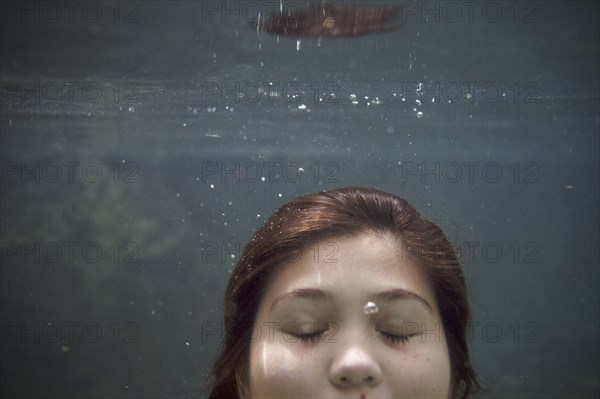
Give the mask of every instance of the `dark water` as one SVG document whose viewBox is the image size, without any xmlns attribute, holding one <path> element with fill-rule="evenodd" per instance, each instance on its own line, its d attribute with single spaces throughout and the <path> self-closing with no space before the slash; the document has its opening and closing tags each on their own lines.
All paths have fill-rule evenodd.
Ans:
<svg viewBox="0 0 600 399">
<path fill-rule="evenodd" d="M 483 398 L 592 397 L 599 396 L 598 329 L 598 155 L 599 151 L 598 2 L 479 2 L 471 19 L 464 3 L 456 3 L 463 16 L 455 23 L 446 2 L 410 3 L 399 31 L 355 38 L 301 39 L 258 34 L 250 28 L 248 3 L 271 10 L 264 2 L 83 2 L 70 15 L 64 5 L 2 3 L 0 153 L 2 159 L 1 222 L 1 391 L 3 397 L 202 397 L 208 368 L 220 344 L 223 290 L 233 264 L 250 235 L 279 205 L 303 193 L 352 185 L 376 187 L 403 196 L 441 225 L 462 248 L 474 319 L 471 346 L 475 367 L 489 391 Z M 234 13 L 222 13 L 226 3 Z M 503 11 L 495 22 L 493 10 Z"/>
</svg>

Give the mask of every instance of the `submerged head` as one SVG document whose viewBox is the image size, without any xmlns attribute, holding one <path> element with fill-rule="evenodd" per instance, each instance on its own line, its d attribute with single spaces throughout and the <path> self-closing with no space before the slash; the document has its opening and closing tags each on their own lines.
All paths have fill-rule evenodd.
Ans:
<svg viewBox="0 0 600 399">
<path fill-rule="evenodd" d="M 256 233 L 245 249 L 230 278 L 225 295 L 225 334 L 222 350 L 214 365 L 210 398 L 324 397 L 387 398 L 445 398 L 466 397 L 480 386 L 470 365 L 466 337 L 470 316 L 464 277 L 455 251 L 439 227 L 424 218 L 406 200 L 378 190 L 359 188 L 345 188 L 302 196 L 280 207 Z"/>
</svg>

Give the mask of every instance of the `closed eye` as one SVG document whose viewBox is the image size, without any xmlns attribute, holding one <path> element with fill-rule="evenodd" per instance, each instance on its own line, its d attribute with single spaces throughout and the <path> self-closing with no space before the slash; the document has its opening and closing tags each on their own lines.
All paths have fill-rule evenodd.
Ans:
<svg viewBox="0 0 600 399">
<path fill-rule="evenodd" d="M 394 334 L 387 332 L 383 330 L 379 329 L 378 331 L 385 339 L 394 344 L 397 344 L 401 342 L 406 343 L 409 339 L 417 334 L 402 335 Z"/>
<path fill-rule="evenodd" d="M 286 333 L 287 334 L 300 338 L 301 342 L 306 343 L 317 343 L 326 331 L 328 331 L 330 328 L 329 324 L 326 324 L 321 330 L 317 330 L 313 332 L 307 333 L 296 333 L 288 330 Z"/>
<path fill-rule="evenodd" d="M 317 343 L 326 330 L 323 330 L 312 333 L 295 335 L 300 338 L 301 342 L 310 343 Z"/>
</svg>

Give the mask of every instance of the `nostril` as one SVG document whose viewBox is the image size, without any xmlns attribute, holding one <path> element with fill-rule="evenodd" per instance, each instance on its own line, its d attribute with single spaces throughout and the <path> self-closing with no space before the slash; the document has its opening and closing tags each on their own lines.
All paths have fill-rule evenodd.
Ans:
<svg viewBox="0 0 600 399">
<path fill-rule="evenodd" d="M 368 382 L 374 381 L 372 380 L 374 379 L 373 376 L 366 376 L 368 377 L 364 377 L 363 380 L 363 381 Z"/>
<path fill-rule="evenodd" d="M 351 378 L 344 376 L 342 376 L 341 379 L 342 382 L 346 383 L 351 381 Z"/>
</svg>

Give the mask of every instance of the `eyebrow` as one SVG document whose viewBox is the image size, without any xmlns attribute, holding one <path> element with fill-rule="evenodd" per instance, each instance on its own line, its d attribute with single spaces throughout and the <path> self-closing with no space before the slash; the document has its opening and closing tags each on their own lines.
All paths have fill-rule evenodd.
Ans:
<svg viewBox="0 0 600 399">
<path fill-rule="evenodd" d="M 388 290 L 367 295 L 368 299 L 378 302 L 389 302 L 395 300 L 404 300 L 411 299 L 419 301 L 426 306 L 429 311 L 433 314 L 433 308 L 426 299 L 411 291 L 399 288 L 397 288 Z M 324 301 L 333 301 L 334 297 L 331 293 L 319 289 L 311 288 L 299 288 L 281 295 L 276 298 L 271 305 L 271 312 L 281 300 L 291 298 L 299 298 Z"/>
</svg>

